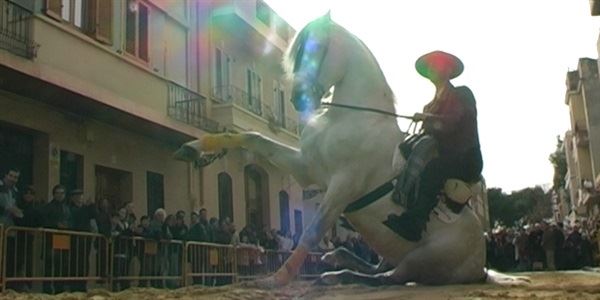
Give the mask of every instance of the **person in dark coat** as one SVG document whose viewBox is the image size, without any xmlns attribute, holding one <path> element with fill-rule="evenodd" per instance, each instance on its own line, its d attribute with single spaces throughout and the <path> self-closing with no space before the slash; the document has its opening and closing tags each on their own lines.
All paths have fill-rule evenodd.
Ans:
<svg viewBox="0 0 600 300">
<path fill-rule="evenodd" d="M 97 239 L 94 244 L 94 246 L 98 252 L 98 258 L 96 261 L 96 268 L 100 277 L 107 278 L 108 276 L 108 272 L 107 267 L 108 263 L 107 259 L 108 247 L 107 239 L 111 238 L 111 231 L 112 227 L 111 220 L 111 216 L 113 212 L 110 203 L 108 199 L 102 196 L 97 202 L 95 210 L 95 217 L 97 228 L 98 233 L 107 238 L 105 239 Z"/>
<path fill-rule="evenodd" d="M 474 182 L 480 180 L 483 163 L 478 134 L 476 101 L 471 90 L 465 86 L 454 87 L 450 80 L 460 75 L 463 70 L 463 64 L 456 56 L 442 51 L 434 51 L 420 57 L 416 62 L 416 68 L 419 74 L 429 79 L 435 86 L 436 92 L 433 100 L 424 107 L 423 113 L 416 113 L 413 120 L 418 121 L 423 121 L 424 136 L 434 138 L 430 148 L 434 147 L 438 155 L 427 163 L 420 175 L 416 201 L 413 206 L 409 206 L 401 216 L 390 214 L 385 224 L 408 241 L 416 241 L 420 240 L 431 212 L 438 202 L 438 193 L 443 187 L 447 179 L 454 178 L 467 182 Z M 407 158 L 416 157 L 415 152 Z"/>
<path fill-rule="evenodd" d="M 68 236 L 55 233 L 49 233 L 45 235 L 45 257 L 44 255 L 45 267 L 44 271 L 46 277 L 67 277 L 69 272 L 68 264 L 64 263 L 69 260 L 69 252 L 67 246 L 69 243 Z M 53 198 L 49 203 L 44 206 L 43 211 L 44 215 L 43 222 L 44 227 L 52 229 L 68 230 L 71 223 L 71 216 L 69 206 L 65 200 L 66 192 L 66 188 L 62 185 L 55 185 L 52 190 Z M 61 293 L 65 291 L 65 282 L 61 281 L 54 281 L 53 283 L 45 281 L 43 289 L 45 293 Z"/>
<path fill-rule="evenodd" d="M 94 207 L 90 204 L 85 204 L 83 197 L 83 190 L 79 189 L 75 189 L 69 192 L 69 206 L 71 218 L 71 224 L 70 229 L 74 231 L 79 231 L 89 233 L 92 231 L 91 223 L 95 216 Z M 70 276 L 81 277 L 87 277 L 89 270 L 89 256 L 92 244 L 92 237 L 84 235 L 73 235 L 71 238 Z M 71 281 L 71 292 L 86 292 L 86 280 Z"/>
<path fill-rule="evenodd" d="M 42 215 L 35 198 L 35 189 L 31 186 L 24 188 L 26 189 L 17 203 L 17 207 L 22 211 L 23 217 L 21 218 L 15 219 L 15 225 L 22 227 L 37 228 L 42 226 Z M 20 231 L 17 233 L 16 254 L 16 269 L 21 272 L 27 277 L 33 277 L 33 253 L 34 235 L 32 232 Z M 32 282 L 26 281 L 14 283 L 14 290 L 23 291 L 31 290 L 32 286 Z M 7 271 L 11 268 L 7 267 Z"/>
</svg>

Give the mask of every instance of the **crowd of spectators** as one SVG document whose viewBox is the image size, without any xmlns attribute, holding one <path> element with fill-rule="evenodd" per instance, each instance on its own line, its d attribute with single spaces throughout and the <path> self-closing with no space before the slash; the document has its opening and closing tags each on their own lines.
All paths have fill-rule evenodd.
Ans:
<svg viewBox="0 0 600 300">
<path fill-rule="evenodd" d="M 595 267 L 598 263 L 598 231 L 587 226 L 582 227 L 580 222 L 574 222 L 569 225 L 559 223 L 541 221 L 541 222 L 509 228 L 497 226 L 490 232 L 486 233 L 487 251 L 487 261 L 488 267 L 502 271 L 521 271 L 564 270 L 580 269 L 584 267 Z"/>
<path fill-rule="evenodd" d="M 127 203 L 114 208 L 108 198 L 101 198 L 96 201 L 85 200 L 84 193 L 81 189 L 68 189 L 60 184 L 53 187 L 51 200 L 46 203 L 37 200 L 34 188 L 30 186 L 21 191 L 16 188 L 20 173 L 19 169 L 11 168 L 0 179 L 0 223 L 6 227 L 15 225 L 22 227 L 55 229 L 82 232 L 87 234 L 72 235 L 58 247 L 56 237 L 50 232 L 44 234 L 40 256 L 45 277 L 86 277 L 91 269 L 89 258 L 92 251 L 96 252 L 96 273 L 101 277 L 107 277 L 107 251 L 111 251 L 113 276 L 113 291 L 129 288 L 131 280 L 118 278 L 131 277 L 150 277 L 178 276 L 181 272 L 182 244 L 163 241 L 188 241 L 221 244 L 231 244 L 253 249 L 255 253 L 274 252 L 291 252 L 297 245 L 302 232 L 291 233 L 288 229 L 279 230 L 263 228 L 248 223 L 239 233 L 229 217 L 219 219 L 215 217 L 210 218 L 206 209 L 191 212 L 188 217 L 185 211 L 181 210 L 169 215 L 164 208 L 157 209 L 152 215 L 137 217 L 133 203 Z M 32 266 L 37 257 L 34 253 L 34 237 L 33 232 L 19 232 L 7 238 L 7 276 L 14 276 L 18 273 L 30 277 L 34 277 Z M 341 239 L 338 235 L 331 240 L 327 234 L 313 251 L 324 252 L 343 246 L 365 260 L 376 264 L 378 257 L 357 233 Z M 43 281 L 43 292 L 54 294 L 69 291 L 86 291 L 89 280 Z M 159 281 L 155 280 L 147 281 L 140 280 L 138 286 L 177 288 L 181 283 L 176 280 Z M 11 282 L 9 288 L 25 291 L 32 289 L 32 283 L 27 281 Z M 151 240 L 156 244 L 152 258 L 147 255 Z M 86 233 L 102 234 L 107 239 L 96 239 Z M 261 265 L 260 258 L 254 260 L 251 255 L 248 260 Z M 109 248 L 106 241 L 112 241 Z M 211 284 L 219 284 L 214 279 Z"/>
<path fill-rule="evenodd" d="M 139 275 L 131 273 L 133 261 L 137 261 L 140 276 L 176 275 L 180 273 L 182 248 L 174 245 L 159 247 L 155 250 L 159 261 L 148 261 L 144 254 L 148 247 L 144 247 L 144 241 L 134 240 L 135 236 L 157 241 L 187 241 L 241 245 L 258 249 L 262 252 L 268 250 L 288 252 L 294 249 L 298 243 L 301 232 L 292 235 L 289 230 L 260 229 L 250 223 L 238 233 L 234 224 L 228 217 L 220 219 L 215 217 L 209 218 L 207 210 L 203 208 L 198 211 L 192 211 L 187 217 L 185 211 L 181 210 L 169 215 L 165 209 L 159 208 L 150 216 L 136 217 L 133 203 L 127 203 L 115 208 L 106 197 L 94 201 L 85 200 L 83 191 L 79 189 L 68 190 L 64 185 L 55 185 L 52 190 L 52 199 L 46 203 L 37 200 L 34 188 L 30 186 L 23 191 L 18 191 L 16 186 L 21 172 L 16 168 L 11 168 L 0 177 L 0 223 L 6 227 L 14 225 L 24 227 L 57 229 L 101 234 L 113 241 L 110 249 L 102 239 L 93 239 L 88 236 L 72 236 L 69 241 L 68 252 L 55 246 L 56 241 L 49 232 L 43 242 L 42 258 L 44 266 L 44 277 L 65 277 L 86 276 L 90 268 L 88 258 L 92 249 L 97 252 L 96 271 L 102 277 L 106 276 L 107 262 L 102 260 L 106 256 L 106 251 L 112 251 L 112 261 L 113 277 Z M 27 238 L 21 236 L 9 237 L 7 249 L 8 276 L 13 276 L 18 273 L 33 277 L 33 233 L 19 233 L 19 235 L 32 235 Z M 54 294 L 66 291 L 86 291 L 87 280 L 79 281 L 52 281 L 44 282 L 43 287 L 44 292 Z M 174 281 L 162 282 L 158 281 L 140 282 L 140 286 L 169 287 L 176 288 L 181 284 Z M 31 290 L 31 282 L 22 281 L 11 284 L 11 288 L 18 290 Z M 121 290 L 129 287 L 130 280 L 113 280 L 113 290 Z"/>
</svg>

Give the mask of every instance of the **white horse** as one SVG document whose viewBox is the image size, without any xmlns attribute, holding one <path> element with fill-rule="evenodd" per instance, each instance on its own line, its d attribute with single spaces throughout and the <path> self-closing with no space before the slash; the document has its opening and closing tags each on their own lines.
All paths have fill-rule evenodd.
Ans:
<svg viewBox="0 0 600 300">
<path fill-rule="evenodd" d="M 512 282 L 514 278 L 485 272 L 485 242 L 481 223 L 471 209 L 467 207 L 449 224 L 432 215 L 422 240 L 415 242 L 406 241 L 382 223 L 390 213 L 401 215 L 404 209 L 391 201 L 391 192 L 387 192 L 378 200 L 354 212 L 344 213 L 349 205 L 397 176 L 398 169 L 392 167 L 395 149 L 407 136 L 399 128 L 395 117 L 389 114 L 395 111 L 393 94 L 375 58 L 362 41 L 331 20 L 328 14 L 309 23 L 297 36 L 286 54 L 284 64 L 293 83 L 292 102 L 296 109 L 302 112 L 309 110 L 315 111 L 301 134 L 299 149 L 282 144 L 256 133 L 225 134 L 207 135 L 183 146 L 178 153 L 180 158 L 194 159 L 203 152 L 211 152 L 226 148 L 242 147 L 263 156 L 285 171 L 291 173 L 302 186 L 317 185 L 324 191 L 323 199 L 312 221 L 302 235 L 299 245 L 284 265 L 276 273 L 260 282 L 266 286 L 279 286 L 287 284 L 298 272 L 309 250 L 315 248 L 324 235 L 343 214 L 364 239 L 384 260 L 379 266 L 371 265 L 341 249 L 324 255 L 323 261 L 353 269 L 322 274 L 320 281 L 327 284 L 343 282 L 362 282 L 375 285 L 414 282 L 429 284 L 469 283 L 477 281 L 507 279 Z M 322 96 L 335 86 L 331 103 L 345 106 L 331 106 L 326 110 L 320 108 Z M 481 183 L 475 190 L 480 194 L 486 189 Z"/>
</svg>

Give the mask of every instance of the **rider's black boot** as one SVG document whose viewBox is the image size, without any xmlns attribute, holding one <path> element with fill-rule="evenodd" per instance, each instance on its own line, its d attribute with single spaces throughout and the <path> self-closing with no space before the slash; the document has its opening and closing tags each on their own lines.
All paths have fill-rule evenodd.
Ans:
<svg viewBox="0 0 600 300">
<path fill-rule="evenodd" d="M 415 242 L 420 240 L 425 226 L 426 219 L 416 215 L 410 211 L 408 211 L 399 216 L 392 214 L 389 215 L 386 221 L 382 222 L 387 226 L 399 235 L 405 239 L 409 241 Z"/>
</svg>

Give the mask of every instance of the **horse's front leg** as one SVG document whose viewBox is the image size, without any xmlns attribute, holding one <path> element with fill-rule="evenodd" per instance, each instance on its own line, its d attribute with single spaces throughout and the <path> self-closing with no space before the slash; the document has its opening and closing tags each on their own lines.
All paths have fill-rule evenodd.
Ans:
<svg viewBox="0 0 600 300">
<path fill-rule="evenodd" d="M 195 160 L 204 152 L 215 152 L 224 149 L 244 148 L 250 151 L 258 154 L 264 157 L 287 173 L 291 173 L 301 185 L 306 186 L 313 183 L 308 174 L 306 165 L 299 150 L 266 137 L 258 133 L 249 132 L 247 133 L 234 133 L 208 134 L 197 140 L 185 144 L 175 153 L 175 157 L 182 160 L 191 161 Z"/>
<path fill-rule="evenodd" d="M 332 184 L 330 184 L 325 193 L 322 202 L 309 225 L 303 233 L 298 246 L 280 269 L 273 275 L 259 281 L 259 286 L 269 288 L 282 286 L 287 284 L 298 274 L 301 267 L 310 250 L 315 248 L 328 230 L 333 226 L 345 208 L 348 199 L 354 196 L 352 189 L 348 185 L 352 183 L 347 177 L 339 180 L 332 180 Z"/>
</svg>

